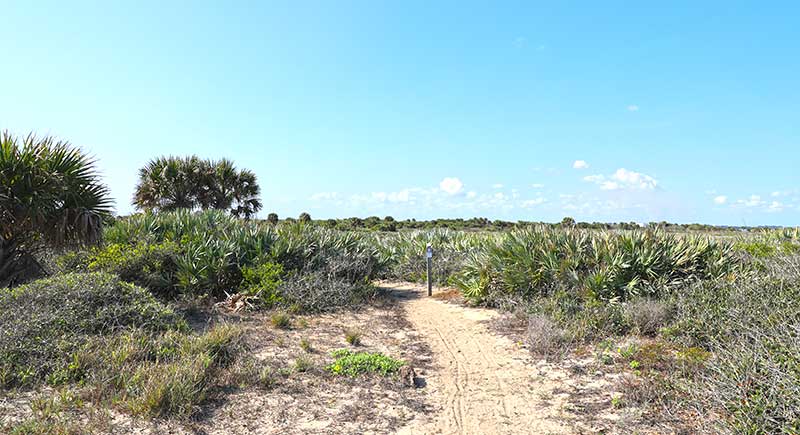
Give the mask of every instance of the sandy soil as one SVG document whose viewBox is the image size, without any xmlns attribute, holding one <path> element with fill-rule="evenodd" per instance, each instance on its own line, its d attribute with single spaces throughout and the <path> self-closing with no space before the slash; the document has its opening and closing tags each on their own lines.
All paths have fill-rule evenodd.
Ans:
<svg viewBox="0 0 800 435">
<path fill-rule="evenodd" d="M 461 306 L 426 297 L 424 288 L 410 284 L 398 283 L 385 283 L 405 309 L 408 320 L 429 345 L 433 355 L 433 368 L 425 379 L 429 402 L 436 404 L 437 412 L 416 420 L 397 432 L 404 434 L 568 434 L 576 432 L 568 406 L 569 394 L 557 390 L 569 376 L 569 372 L 553 369 L 545 374 L 530 364 L 527 352 L 508 338 L 492 334 L 485 323 L 497 315 L 495 311 Z"/>
<path fill-rule="evenodd" d="M 290 369 L 300 357 L 311 361 L 311 368 L 301 373 L 290 370 L 272 389 L 245 388 L 220 391 L 191 422 L 134 419 L 114 409 L 100 409 L 96 416 L 87 416 L 87 408 L 65 418 L 70 422 L 93 422 L 84 433 L 182 434 L 398 434 L 413 435 L 442 434 L 589 434 L 674 433 L 668 430 L 653 431 L 635 408 L 616 409 L 611 404 L 618 375 L 600 364 L 589 349 L 554 363 L 531 357 L 520 331 L 503 323 L 510 318 L 493 310 L 469 307 L 459 302 L 457 293 L 438 292 L 437 297 L 429 298 L 421 286 L 407 283 L 379 283 L 390 292 L 388 297 L 354 311 L 340 311 L 314 316 L 294 316 L 292 329 L 281 331 L 270 326 L 268 313 L 239 316 L 225 320 L 238 322 L 246 331 L 253 358 L 277 371 Z M 417 389 L 394 379 L 376 377 L 352 379 L 333 377 L 324 370 L 333 349 L 349 346 L 344 340 L 345 330 L 362 332 L 361 351 L 379 352 L 404 360 L 417 371 Z M 40 391 L 0 396 L 0 423 L 28 418 L 31 414 L 29 404 Z M 313 348 L 309 352 L 298 346 L 301 339 L 309 340 Z"/>
</svg>

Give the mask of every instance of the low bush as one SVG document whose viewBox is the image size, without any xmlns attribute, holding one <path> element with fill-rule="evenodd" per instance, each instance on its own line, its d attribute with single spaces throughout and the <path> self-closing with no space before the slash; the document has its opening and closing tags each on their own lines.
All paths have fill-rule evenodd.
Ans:
<svg viewBox="0 0 800 435">
<path fill-rule="evenodd" d="M 212 210 L 194 213 L 182 210 L 172 212 L 139 214 L 119 220 L 105 232 L 106 241 L 110 244 L 104 249 L 112 267 L 102 267 L 161 294 L 161 286 L 168 283 L 180 293 L 195 296 L 209 295 L 216 298 L 225 298 L 228 294 L 242 292 L 268 307 L 283 305 L 318 310 L 355 303 L 363 299 L 361 293 L 384 266 L 378 251 L 365 235 L 322 228 L 308 224 L 284 224 L 276 226 L 237 219 L 219 211 Z M 174 265 L 160 262 L 162 252 L 174 261 Z M 305 296 L 311 296 L 311 303 L 305 303 Z M 137 273 L 125 274 L 130 269 Z M 152 278 L 170 278 L 159 281 Z"/>
<path fill-rule="evenodd" d="M 178 330 L 186 327 L 185 322 L 169 308 L 156 301 L 149 292 L 133 284 L 127 283 L 112 275 L 102 273 L 68 274 L 40 280 L 12 289 L 0 289 L 0 317 L 4 326 L 0 331 L 0 386 L 6 387 L 27 385 L 44 379 L 59 369 L 71 363 L 70 356 L 94 335 L 109 334 L 131 327 L 135 327 L 150 331 Z"/>
<path fill-rule="evenodd" d="M 376 295 L 377 289 L 368 282 L 355 284 L 333 277 L 325 271 L 315 271 L 306 273 L 288 275 L 278 287 L 278 292 L 281 296 L 283 306 L 292 307 L 295 311 L 309 312 L 319 312 L 333 308 L 359 305 Z"/>
<path fill-rule="evenodd" d="M 506 295 L 513 295 L 526 299 L 551 295 L 558 291 L 574 291 L 587 301 L 622 302 L 641 296 L 658 298 L 667 291 L 697 280 L 721 277 L 735 269 L 738 263 L 730 246 L 706 237 L 669 235 L 661 231 L 598 232 L 542 227 L 534 227 L 507 232 L 495 242 L 469 256 L 461 273 L 454 277 L 454 282 L 468 299 L 492 304 Z"/>
<path fill-rule="evenodd" d="M 72 355 L 73 361 L 67 368 L 69 378 L 89 386 L 92 397 L 96 400 L 120 403 L 133 414 L 160 417 L 187 417 L 195 413 L 206 399 L 214 386 L 222 382 L 222 372 L 233 364 L 246 347 L 240 329 L 229 325 L 219 325 L 200 335 L 176 331 L 157 333 L 136 329 L 112 336 L 98 336 L 89 341 Z"/>
<path fill-rule="evenodd" d="M 655 336 L 661 327 L 665 326 L 669 322 L 671 314 L 670 308 L 665 302 L 651 299 L 638 299 L 630 302 L 626 304 L 624 310 L 626 321 L 637 333 L 647 336 Z"/>
<path fill-rule="evenodd" d="M 283 268 L 280 264 L 276 264 L 271 262 L 264 262 L 255 266 L 247 266 L 242 269 L 243 280 L 240 288 L 242 293 L 255 299 L 263 307 L 269 308 L 281 303 L 283 299 L 278 291 L 283 273 Z"/>
<path fill-rule="evenodd" d="M 99 271 L 111 273 L 117 275 L 123 280 L 149 289 L 157 295 L 168 295 L 173 293 L 177 284 L 176 275 L 177 267 L 176 260 L 179 252 L 178 245 L 172 242 L 164 242 L 155 244 L 140 243 L 136 245 L 113 244 L 91 251 L 86 268 L 90 271 Z"/>
<path fill-rule="evenodd" d="M 471 233 L 440 228 L 426 231 L 412 231 L 379 235 L 374 236 L 373 242 L 377 244 L 386 265 L 382 270 L 382 278 L 418 282 L 426 282 L 426 246 L 431 245 L 434 250 L 434 256 L 431 273 L 433 283 L 437 285 L 448 285 L 455 275 L 459 273 L 465 264 L 470 253 L 481 248 L 486 241 L 493 239 L 493 235 L 481 233 Z"/>
<path fill-rule="evenodd" d="M 531 353 L 535 356 L 550 359 L 557 359 L 565 355 L 570 349 L 569 345 L 570 341 L 568 333 L 548 317 L 541 314 L 534 314 L 528 317 L 528 323 L 526 333 L 526 343 Z"/>
<path fill-rule="evenodd" d="M 396 360 L 380 353 L 354 352 L 344 349 L 333 351 L 332 355 L 336 360 L 325 369 L 336 375 L 341 375 L 353 377 L 363 374 L 373 373 L 387 376 L 396 373 L 405 363 L 402 361 Z"/>
<path fill-rule="evenodd" d="M 737 280 L 700 283 L 674 295 L 678 316 L 670 329 L 675 338 L 691 346 L 700 346 L 715 355 L 708 360 L 705 371 L 696 383 L 697 402 L 725 415 L 723 421 L 733 432 L 748 434 L 775 433 L 798 433 L 800 429 L 800 317 L 800 257 L 777 257 L 765 263 L 765 269 L 756 274 L 746 275 Z"/>
</svg>

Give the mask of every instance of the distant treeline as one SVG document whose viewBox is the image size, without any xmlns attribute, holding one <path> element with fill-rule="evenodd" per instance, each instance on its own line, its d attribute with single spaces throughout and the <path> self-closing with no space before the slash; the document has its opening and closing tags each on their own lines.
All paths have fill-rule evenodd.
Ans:
<svg viewBox="0 0 800 435">
<path fill-rule="evenodd" d="M 276 213 L 271 213 L 266 220 L 275 223 L 280 220 L 292 222 L 297 221 L 312 222 L 317 225 L 340 230 L 359 230 L 391 232 L 405 230 L 443 228 L 470 231 L 501 231 L 517 227 L 536 225 L 544 225 L 558 227 L 572 227 L 584 229 L 613 230 L 627 230 L 645 227 L 656 227 L 672 231 L 736 231 L 752 229 L 752 227 L 719 226 L 695 223 L 689 224 L 682 224 L 670 223 L 665 221 L 648 223 L 626 222 L 609 223 L 605 222 L 576 222 L 572 217 L 566 217 L 559 222 L 517 221 L 492 220 L 485 218 L 478 217 L 466 219 L 461 218 L 449 219 L 418 220 L 414 219 L 397 220 L 390 216 L 383 217 L 373 216 L 365 218 L 354 217 L 338 219 L 326 219 L 318 220 L 314 219 L 307 213 L 303 213 L 297 218 L 291 217 L 280 219 Z"/>
</svg>

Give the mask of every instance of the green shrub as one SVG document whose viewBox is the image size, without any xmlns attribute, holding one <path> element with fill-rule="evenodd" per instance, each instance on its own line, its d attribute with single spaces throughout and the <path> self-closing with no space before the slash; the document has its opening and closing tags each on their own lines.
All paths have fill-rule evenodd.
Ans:
<svg viewBox="0 0 800 435">
<path fill-rule="evenodd" d="M 129 327 L 136 327 L 151 331 L 161 331 L 185 328 L 185 322 L 170 309 L 155 300 L 149 292 L 133 284 L 127 283 L 112 275 L 101 273 L 80 273 L 63 275 L 37 281 L 17 288 L 0 290 L 0 317 L 3 321 L 3 327 L 0 331 L 0 386 L 26 385 L 43 379 L 58 369 L 71 363 L 69 356 L 93 335 L 113 333 Z"/>
<path fill-rule="evenodd" d="M 106 231 L 106 242 L 126 246 L 174 244 L 179 247 L 175 256 L 174 285 L 180 293 L 191 295 L 207 295 L 221 299 L 234 290 L 257 296 L 268 306 L 279 304 L 290 306 L 302 301 L 307 292 L 320 296 L 327 291 L 344 292 L 348 303 L 362 298 L 359 294 L 383 266 L 378 250 L 364 235 L 339 231 L 301 224 L 272 225 L 238 219 L 219 211 L 189 212 L 183 209 L 172 212 L 139 214 L 120 219 Z M 328 309 L 327 303 L 342 304 L 342 299 L 337 295 L 331 298 L 315 297 L 311 309 Z M 325 288 L 319 292 L 309 287 L 321 282 Z M 289 292 L 289 297 L 284 297 L 285 290 Z M 293 278 L 278 279 L 285 275 Z"/>
<path fill-rule="evenodd" d="M 241 292 L 249 296 L 256 298 L 262 306 L 269 308 L 281 303 L 283 299 L 278 292 L 278 288 L 281 283 L 281 278 L 283 274 L 283 268 L 280 264 L 276 264 L 271 262 L 266 262 L 255 266 L 247 266 L 242 268 L 243 280 L 241 286 Z"/>
<path fill-rule="evenodd" d="M 598 232 L 544 227 L 534 227 L 511 231 L 469 256 L 461 273 L 454 277 L 454 282 L 469 299 L 495 303 L 510 295 L 526 299 L 550 295 L 560 290 L 577 291 L 588 300 L 623 302 L 638 296 L 659 297 L 668 289 L 680 287 L 691 281 L 721 277 L 738 266 L 730 246 L 705 237 L 689 236 L 678 237 L 658 231 Z"/>
<path fill-rule="evenodd" d="M 385 376 L 390 375 L 397 372 L 406 363 L 386 356 L 380 353 L 354 352 L 344 349 L 333 351 L 332 355 L 336 360 L 325 369 L 336 375 L 343 375 L 353 377 L 363 374 L 372 373 L 379 374 Z"/>
<path fill-rule="evenodd" d="M 138 329 L 131 329 L 114 335 L 94 336 L 72 354 L 72 362 L 62 369 L 67 375 L 63 377 L 72 382 L 78 382 L 89 389 L 93 400 L 119 403 L 133 414 L 162 417 L 188 417 L 196 412 L 215 386 L 224 385 L 225 373 L 246 349 L 241 328 L 224 324 L 216 326 L 203 334 L 192 334 L 182 331 L 155 332 Z"/>
<path fill-rule="evenodd" d="M 172 242 L 164 242 L 155 244 L 140 243 L 135 245 L 111 244 L 91 252 L 87 266 L 88 271 L 100 271 L 115 274 L 124 280 L 149 289 L 154 293 L 160 295 L 168 295 L 174 292 L 176 281 L 175 275 L 177 268 L 176 260 L 178 253 L 178 245 Z"/>
<path fill-rule="evenodd" d="M 757 258 L 767 258 L 776 255 L 779 251 L 778 246 L 762 241 L 742 241 L 737 242 L 734 246 L 735 249 L 745 252 Z"/>
<path fill-rule="evenodd" d="M 696 350 L 682 352 L 680 356 L 687 362 L 707 359 L 705 351 L 710 351 L 713 356 L 706 361 L 706 372 L 694 382 L 697 403 L 723 415 L 723 421 L 732 432 L 747 434 L 778 433 L 797 433 L 800 429 L 800 326 L 800 257 L 775 257 L 764 262 L 764 269 L 757 273 L 742 275 L 739 279 L 699 283 L 674 294 L 672 298 L 676 306 L 676 320 L 670 329 L 677 340 Z"/>
</svg>

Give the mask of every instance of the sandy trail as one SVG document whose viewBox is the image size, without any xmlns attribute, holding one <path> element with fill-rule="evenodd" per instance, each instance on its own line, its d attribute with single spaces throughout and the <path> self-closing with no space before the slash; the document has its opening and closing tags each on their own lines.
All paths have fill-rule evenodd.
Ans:
<svg viewBox="0 0 800 435">
<path fill-rule="evenodd" d="M 492 334 L 484 323 L 497 314 L 491 310 L 463 307 L 443 302 L 427 297 L 426 290 L 419 286 L 405 283 L 391 283 L 382 286 L 389 288 L 404 307 L 409 321 L 428 343 L 433 353 L 433 369 L 424 374 L 431 401 L 440 407 L 439 412 L 425 420 L 416 420 L 398 432 L 404 434 L 559 434 L 575 433 L 564 410 L 566 398 L 557 393 L 560 378 L 567 378 L 566 374 L 551 373 L 545 376 L 530 363 L 527 352 L 509 339 Z"/>
</svg>

